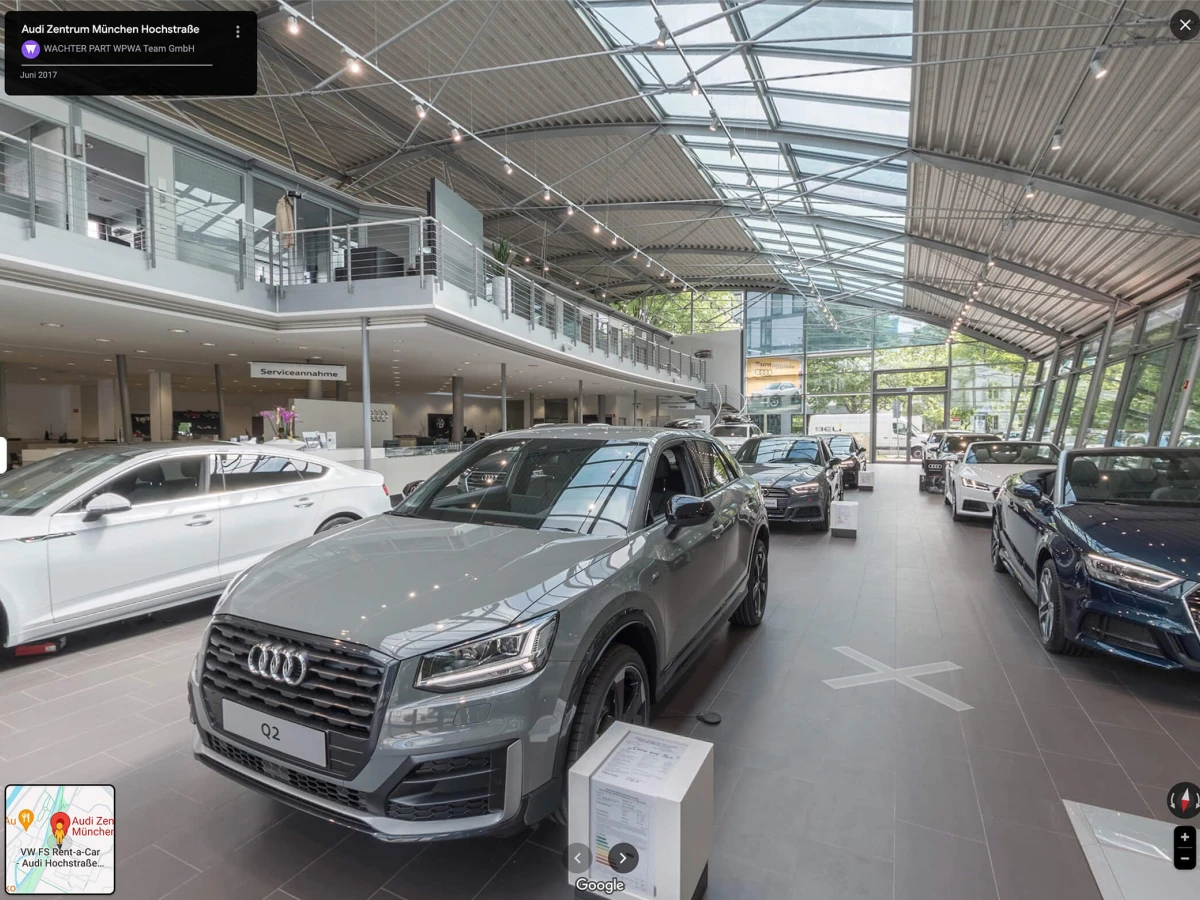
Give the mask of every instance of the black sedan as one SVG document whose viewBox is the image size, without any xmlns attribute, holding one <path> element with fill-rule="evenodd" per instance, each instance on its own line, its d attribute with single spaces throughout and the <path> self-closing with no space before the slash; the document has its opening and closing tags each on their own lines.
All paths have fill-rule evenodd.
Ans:
<svg viewBox="0 0 1200 900">
<path fill-rule="evenodd" d="M 1039 634 L 1046 651 L 1071 655 L 1087 648 L 1165 669 L 1200 669 L 1200 449 L 1137 448 L 1086 448 L 1063 453 L 1056 469 L 1042 468 L 1011 476 L 998 490 L 992 522 L 992 566 L 998 571 L 1009 571 L 1037 604 Z"/>
<path fill-rule="evenodd" d="M 769 436 L 750 438 L 738 451 L 735 457 L 745 472 L 761 485 L 769 521 L 808 522 L 818 531 L 826 531 L 830 528 L 832 502 L 844 497 L 841 459 L 835 456 L 822 438 L 814 436 L 793 435 Z"/>
<path fill-rule="evenodd" d="M 852 434 L 839 433 L 826 436 L 825 440 L 833 454 L 840 458 L 844 484 L 845 488 L 858 488 L 858 473 L 866 469 L 867 461 L 867 451 Z"/>
</svg>

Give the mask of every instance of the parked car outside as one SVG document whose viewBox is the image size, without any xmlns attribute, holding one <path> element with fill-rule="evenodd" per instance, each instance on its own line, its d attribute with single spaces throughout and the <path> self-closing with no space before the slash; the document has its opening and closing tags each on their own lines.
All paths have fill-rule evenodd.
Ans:
<svg viewBox="0 0 1200 900">
<path fill-rule="evenodd" d="M 738 423 L 736 424 L 721 424 L 713 426 L 710 431 L 711 436 L 715 438 L 731 450 L 735 451 L 751 438 L 762 434 L 761 430 L 757 425 L 746 423 Z"/>
<path fill-rule="evenodd" d="M 945 434 L 935 449 L 930 453 L 925 453 L 922 459 L 922 469 L 919 481 L 919 491 L 934 490 L 945 493 L 945 475 L 950 466 L 961 458 L 970 444 L 976 441 L 998 441 L 1003 440 L 996 434 L 950 432 Z"/>
<path fill-rule="evenodd" d="M 1057 654 L 1078 654 L 1086 648 L 1163 669 L 1200 670 L 1200 449 L 1116 448 L 1083 448 L 1062 453 L 1056 467 L 1035 469 L 1008 478 L 999 491 L 992 521 L 991 559 L 994 570 L 1010 572 L 1037 607 L 1038 635 L 1045 650 Z"/>
<path fill-rule="evenodd" d="M 946 460 L 950 466 L 945 478 L 945 503 L 951 507 L 953 519 L 959 521 L 969 517 L 991 518 L 995 492 L 1009 476 L 1031 469 L 1057 465 L 1060 449 L 1055 444 L 1027 441 L 974 442 L 966 447 L 962 459 Z"/>
<path fill-rule="evenodd" d="M 267 445 L 184 442 L 163 444 L 107 445 L 77 449 L 35 462 L 0 476 L 0 601 L 4 646 L 12 646 L 220 594 L 227 583 L 268 554 L 302 538 L 388 511 L 390 503 L 382 474 L 357 469 L 304 452 Z"/>
<path fill-rule="evenodd" d="M 823 436 L 832 454 L 840 458 L 843 478 L 844 488 L 857 488 L 859 472 L 867 470 L 867 451 L 852 434 L 831 434 Z"/>
<path fill-rule="evenodd" d="M 747 441 L 737 453 L 736 459 L 745 471 L 761 485 L 769 521 L 809 522 L 815 531 L 824 532 L 830 528 L 832 501 L 844 498 L 842 460 L 833 455 L 822 437 L 802 435 L 761 436 Z"/>
<path fill-rule="evenodd" d="M 220 773 L 288 804 L 390 841 L 417 841 L 516 830 L 565 811 L 565 774 L 577 758 L 615 721 L 648 724 L 651 704 L 673 685 L 726 620 L 748 627 L 761 623 L 767 594 L 769 533 L 759 488 L 712 438 L 695 432 L 632 427 L 580 428 L 504 432 L 468 448 L 420 486 L 392 513 L 293 545 L 267 559 L 230 585 L 216 608 L 189 680 L 196 757 Z M 499 482 L 476 484 L 469 473 L 493 470 L 502 461 L 508 476 Z"/>
</svg>

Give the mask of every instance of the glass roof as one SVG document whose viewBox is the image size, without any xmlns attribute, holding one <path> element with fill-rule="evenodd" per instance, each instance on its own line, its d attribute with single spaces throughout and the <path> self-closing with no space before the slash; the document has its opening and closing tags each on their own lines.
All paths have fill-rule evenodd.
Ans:
<svg viewBox="0 0 1200 900">
<path fill-rule="evenodd" d="M 577 8 L 608 48 L 638 48 L 615 57 L 660 120 L 694 127 L 702 123 L 712 131 L 677 138 L 718 197 L 731 201 L 730 211 L 795 292 L 824 299 L 848 295 L 902 305 L 903 285 L 889 283 L 904 276 L 904 243 L 879 240 L 880 227 L 904 231 L 908 167 L 897 159 L 854 151 L 855 141 L 895 146 L 897 153 L 907 145 L 911 94 L 912 6 L 899 0 L 840 0 L 807 8 L 804 0 L 777 0 L 730 11 L 721 3 L 657 1 L 658 8 L 674 39 L 661 48 L 654 46 L 659 30 L 650 0 L 591 0 Z M 778 130 L 777 140 L 743 139 L 736 129 Z M 731 149 L 724 127 L 735 131 L 736 147 Z M 689 79 L 693 72 L 703 91 L 696 90 Z M 855 222 L 870 226 L 857 233 Z"/>
</svg>

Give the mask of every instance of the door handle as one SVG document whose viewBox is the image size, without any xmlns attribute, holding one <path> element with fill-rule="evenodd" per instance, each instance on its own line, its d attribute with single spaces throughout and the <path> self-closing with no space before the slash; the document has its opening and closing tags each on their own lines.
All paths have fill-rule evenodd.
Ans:
<svg viewBox="0 0 1200 900">
<path fill-rule="evenodd" d="M 196 527 L 210 524 L 214 521 L 211 517 L 201 516 L 197 516 L 187 523 L 187 527 Z"/>
<path fill-rule="evenodd" d="M 712 532 L 714 539 L 719 539 L 722 535 L 727 529 L 729 525 L 723 524 L 721 525 L 716 525 L 712 528 Z"/>
<path fill-rule="evenodd" d="M 298 508 L 304 508 L 311 507 L 315 503 L 309 498 L 303 497 L 293 505 Z"/>
</svg>

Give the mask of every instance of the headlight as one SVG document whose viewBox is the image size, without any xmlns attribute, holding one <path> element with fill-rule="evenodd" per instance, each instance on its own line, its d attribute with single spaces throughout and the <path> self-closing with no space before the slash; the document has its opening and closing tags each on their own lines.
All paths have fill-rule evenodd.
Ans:
<svg viewBox="0 0 1200 900">
<path fill-rule="evenodd" d="M 414 687 L 432 691 L 448 691 L 481 686 L 533 674 L 546 665 L 557 626 L 557 611 L 484 637 L 428 654 L 421 659 Z"/>
<path fill-rule="evenodd" d="M 1133 564 L 1098 554 L 1084 554 L 1084 562 L 1086 571 L 1093 579 L 1123 587 L 1139 587 L 1163 590 L 1181 582 L 1184 579 L 1158 569 Z"/>
<path fill-rule="evenodd" d="M 966 487 L 972 489 L 989 492 L 990 493 L 994 490 L 993 486 L 987 484 L 979 481 L 964 477 L 962 480 L 962 484 Z"/>
<path fill-rule="evenodd" d="M 819 484 L 813 483 L 791 485 L 790 490 L 793 494 L 801 495 L 814 494 L 819 492 L 820 488 Z"/>
<path fill-rule="evenodd" d="M 847 459 L 841 460 L 840 467 L 844 469 L 853 468 L 857 464 L 857 460 L 852 457 Z"/>
</svg>

